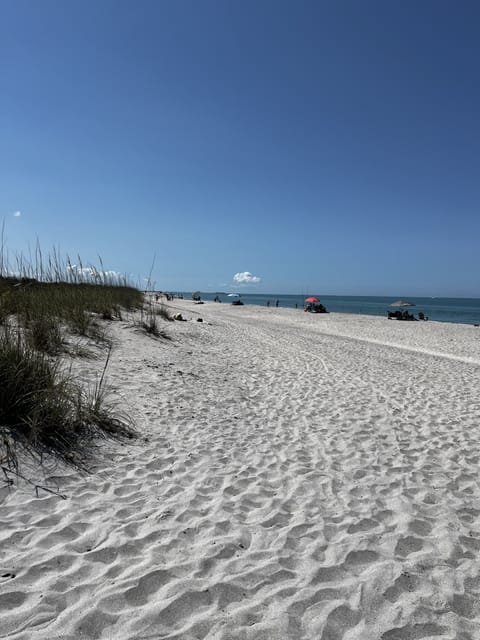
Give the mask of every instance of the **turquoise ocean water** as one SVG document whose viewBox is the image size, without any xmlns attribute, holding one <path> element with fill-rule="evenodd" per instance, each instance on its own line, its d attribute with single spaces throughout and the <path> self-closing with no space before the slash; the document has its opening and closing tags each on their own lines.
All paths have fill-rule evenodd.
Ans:
<svg viewBox="0 0 480 640">
<path fill-rule="evenodd" d="M 480 298 L 429 298 L 409 297 L 404 299 L 414 303 L 416 307 L 409 307 L 408 310 L 416 315 L 421 311 L 432 320 L 444 322 L 475 324 L 480 323 Z M 402 298 L 399 296 L 379 297 L 322 295 L 313 293 L 326 307 L 328 311 L 335 312 L 383 316 L 387 316 L 387 311 L 396 310 L 388 305 Z M 303 309 L 305 295 L 251 294 L 240 292 L 242 301 L 247 304 L 266 306 L 266 302 L 270 299 L 270 305 L 274 308 L 277 299 L 280 307 Z M 226 293 L 219 293 L 219 297 L 224 304 L 232 302 Z M 202 293 L 202 300 L 213 300 L 216 293 Z M 184 293 L 185 299 L 191 298 L 191 293 Z"/>
</svg>

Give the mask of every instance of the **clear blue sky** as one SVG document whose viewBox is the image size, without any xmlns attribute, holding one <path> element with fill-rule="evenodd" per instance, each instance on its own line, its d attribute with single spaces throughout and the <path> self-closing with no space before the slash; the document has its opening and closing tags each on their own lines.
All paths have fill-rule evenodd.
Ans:
<svg viewBox="0 0 480 640">
<path fill-rule="evenodd" d="M 159 290 L 233 290 L 286 293 L 307 291 L 327 294 L 480 296 L 480 81 L 480 2 L 407 1 L 157 0 L 80 0 L 0 0 L 0 220 L 5 219 L 5 238 L 10 254 L 29 251 L 38 239 L 45 253 L 53 246 L 96 263 L 100 254 L 106 268 L 143 278 L 156 255 L 152 276 Z M 248 271 L 259 283 L 236 284 L 232 276 Z"/>
</svg>

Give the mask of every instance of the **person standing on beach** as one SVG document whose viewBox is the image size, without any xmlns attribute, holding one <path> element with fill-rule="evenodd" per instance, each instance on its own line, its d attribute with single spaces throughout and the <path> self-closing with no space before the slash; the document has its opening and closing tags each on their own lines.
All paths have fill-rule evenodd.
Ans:
<svg viewBox="0 0 480 640">
<path fill-rule="evenodd" d="M 279 305 L 279 301 L 277 298 L 276 303 L 276 304 L 277 309 Z"/>
<path fill-rule="evenodd" d="M 267 300 L 266 302 L 266 306 L 269 307 L 270 305 L 270 300 Z"/>
</svg>

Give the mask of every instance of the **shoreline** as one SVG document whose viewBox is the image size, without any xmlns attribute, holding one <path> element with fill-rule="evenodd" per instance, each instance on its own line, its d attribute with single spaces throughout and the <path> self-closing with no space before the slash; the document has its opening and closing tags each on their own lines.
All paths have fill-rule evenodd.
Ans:
<svg viewBox="0 0 480 640">
<path fill-rule="evenodd" d="M 0 574 L 15 574 L 0 580 L 0 637 L 12 640 L 88 640 L 131 640 L 142 637 L 221 640 L 349 638 L 389 640 L 414 634 L 475 637 L 479 625 L 480 469 L 479 399 L 480 346 L 475 327 L 441 322 L 394 322 L 382 317 L 335 313 L 314 315 L 298 310 L 174 300 L 172 304 L 188 321 L 161 324 L 172 340 L 155 339 L 136 332 L 127 321 L 110 323 L 115 343 L 106 376 L 113 396 L 135 419 L 141 438 L 130 444 L 106 443 L 90 476 L 59 467 L 43 480 L 57 484 L 67 500 L 43 493 L 39 499 L 27 488 L 1 493 Z M 91 385 L 102 371 L 103 361 L 75 361 L 71 364 L 79 380 Z"/>
<path fill-rule="evenodd" d="M 416 304 L 412 307 L 406 308 L 415 315 L 421 311 L 432 320 L 439 322 L 458 323 L 471 325 L 480 324 L 480 299 L 474 298 L 412 298 L 406 297 Z M 391 303 L 400 297 L 396 296 L 387 297 L 383 296 L 339 296 L 319 295 L 320 300 L 326 307 L 328 311 L 336 313 L 350 313 L 354 315 L 366 315 L 376 317 L 386 317 L 388 312 L 399 308 L 391 307 Z M 275 307 L 275 303 L 278 298 L 281 308 L 295 309 L 295 303 L 300 311 L 304 307 L 305 295 L 241 294 L 241 298 L 244 304 L 264 307 L 269 299 L 271 307 Z M 202 300 L 209 302 L 214 301 L 214 293 L 202 293 Z M 225 305 L 230 302 L 226 294 L 222 294 L 220 298 Z M 183 292 L 184 300 L 191 301 L 191 294 Z"/>
<path fill-rule="evenodd" d="M 225 305 L 207 301 L 200 305 L 188 300 L 180 300 L 177 306 L 164 302 L 165 307 L 202 316 L 202 309 L 213 310 L 215 317 L 221 318 L 225 316 L 232 320 L 238 320 L 251 315 L 249 309 L 253 310 L 253 317 L 261 321 L 280 323 L 288 318 L 300 327 L 334 337 L 364 341 L 395 348 L 414 351 L 428 355 L 456 359 L 480 366 L 480 341 L 478 337 L 477 328 L 469 324 L 437 321 L 431 320 L 424 322 L 401 322 L 381 316 L 332 312 L 325 314 L 309 314 L 300 309 L 265 307 L 247 304 L 239 307 L 229 304 Z M 430 349 L 422 345 L 422 340 L 429 345 Z M 292 330 L 295 326 L 287 326 L 287 330 Z M 231 309 L 229 313 L 224 307 Z"/>
</svg>

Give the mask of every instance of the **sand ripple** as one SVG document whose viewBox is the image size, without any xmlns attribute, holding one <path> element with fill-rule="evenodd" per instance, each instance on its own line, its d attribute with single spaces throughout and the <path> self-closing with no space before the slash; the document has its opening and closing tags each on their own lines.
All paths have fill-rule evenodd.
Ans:
<svg viewBox="0 0 480 640">
<path fill-rule="evenodd" d="M 93 475 L 82 478 L 70 471 L 55 478 L 67 500 L 48 494 L 37 498 L 26 489 L 2 494 L 0 541 L 0 637 L 18 640 L 146 639 L 219 640 L 352 640 L 473 639 L 480 637 L 480 508 L 479 347 L 464 327 L 389 322 L 383 319 L 305 317 L 301 312 L 230 307 L 210 304 L 201 309 L 205 323 L 176 323 L 173 343 L 151 340 L 119 325 L 109 378 L 120 403 L 127 403 L 147 438 L 126 447 L 109 445 L 108 456 Z"/>
</svg>

